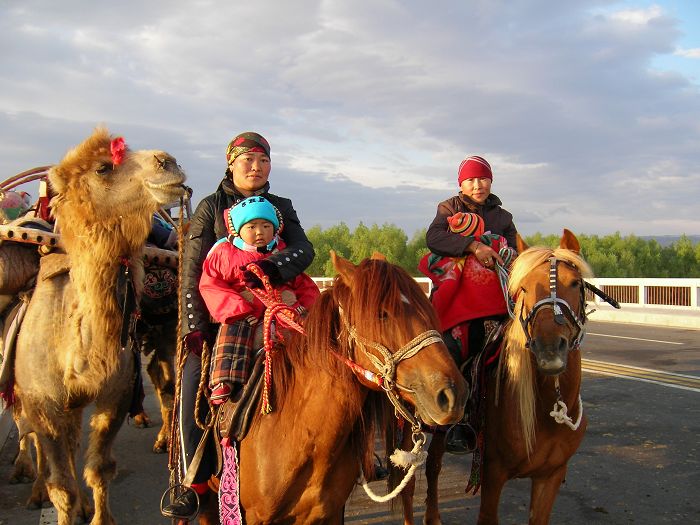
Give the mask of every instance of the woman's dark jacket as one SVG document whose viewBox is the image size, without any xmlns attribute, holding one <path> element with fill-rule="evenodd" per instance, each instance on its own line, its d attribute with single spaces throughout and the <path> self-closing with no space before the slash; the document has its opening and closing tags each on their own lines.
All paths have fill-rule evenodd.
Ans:
<svg viewBox="0 0 700 525">
<path fill-rule="evenodd" d="M 467 212 L 476 213 L 484 219 L 485 232 L 502 235 L 511 247 L 516 248 L 516 230 L 511 213 L 501 207 L 501 201 L 496 195 L 490 194 L 482 206 L 461 193 L 442 202 L 438 206 L 436 216 L 427 230 L 426 237 L 427 246 L 430 251 L 441 256 L 456 257 L 465 256 L 467 247 L 474 241 L 474 236 L 461 236 L 450 231 L 447 218 L 458 212 Z"/>
<path fill-rule="evenodd" d="M 181 336 L 194 331 L 200 331 L 207 336 L 213 334 L 213 326 L 210 321 L 210 317 L 198 288 L 203 262 L 214 243 L 228 234 L 224 220 L 224 211 L 246 197 L 238 192 L 230 179 L 225 178 L 214 193 L 204 198 L 198 206 L 191 220 L 184 248 L 182 295 L 183 314 Z M 287 247 L 266 259 L 274 263 L 282 281 L 288 281 L 301 274 L 312 262 L 315 254 L 311 242 L 307 239 L 291 200 L 269 193 L 269 182 L 256 193 L 268 199 L 282 214 L 284 226 L 281 236 Z"/>
</svg>

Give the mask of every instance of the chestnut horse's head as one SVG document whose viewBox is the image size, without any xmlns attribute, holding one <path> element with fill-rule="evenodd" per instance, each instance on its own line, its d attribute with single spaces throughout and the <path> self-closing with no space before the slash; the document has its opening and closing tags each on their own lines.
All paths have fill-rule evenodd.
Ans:
<svg viewBox="0 0 700 525">
<path fill-rule="evenodd" d="M 509 291 L 516 300 L 516 323 L 520 323 L 524 345 L 533 353 L 538 371 L 548 375 L 558 375 L 566 369 L 568 353 L 577 348 L 584 334 L 585 312 L 585 288 L 583 277 L 591 274 L 590 269 L 580 256 L 579 242 L 569 230 L 565 230 L 558 249 L 530 248 L 518 236 L 518 249 L 520 253 L 513 266 L 509 282 Z"/>
<path fill-rule="evenodd" d="M 333 287 L 333 294 L 339 310 L 339 338 L 348 350 L 350 359 L 379 378 L 379 382 L 390 397 L 396 395 L 414 406 L 421 419 L 428 424 L 450 424 L 461 420 L 467 398 L 467 386 L 436 329 L 439 325 L 434 309 L 416 281 L 402 269 L 388 262 L 378 254 L 355 265 L 331 252 L 331 258 L 338 274 Z M 367 380 L 370 375 L 355 372 L 364 385 L 377 389 L 377 384 Z"/>
</svg>

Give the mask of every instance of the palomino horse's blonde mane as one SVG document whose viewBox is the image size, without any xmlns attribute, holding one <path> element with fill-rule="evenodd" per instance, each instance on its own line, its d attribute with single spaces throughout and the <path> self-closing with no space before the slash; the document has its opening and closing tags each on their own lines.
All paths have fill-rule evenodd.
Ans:
<svg viewBox="0 0 700 525">
<path fill-rule="evenodd" d="M 506 387 L 512 391 L 518 401 L 521 429 L 527 451 L 529 456 L 534 446 L 535 424 L 536 419 L 535 408 L 534 373 L 532 360 L 530 351 L 525 345 L 527 337 L 519 320 L 522 312 L 523 302 L 522 298 L 516 302 L 514 313 L 515 319 L 510 322 L 505 334 L 505 341 L 503 358 L 505 369 Z M 589 265 L 576 253 L 570 250 L 558 248 L 554 249 L 539 247 L 531 247 L 519 255 L 515 260 L 509 278 L 508 289 L 511 297 L 517 297 L 519 291 L 531 271 L 543 264 L 552 256 L 577 268 L 583 278 L 592 275 Z"/>
</svg>

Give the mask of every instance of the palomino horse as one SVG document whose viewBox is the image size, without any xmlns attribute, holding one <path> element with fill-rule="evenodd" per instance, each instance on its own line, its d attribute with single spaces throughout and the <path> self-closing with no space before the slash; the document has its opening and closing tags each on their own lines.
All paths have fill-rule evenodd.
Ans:
<svg viewBox="0 0 700 525">
<path fill-rule="evenodd" d="M 518 237 L 518 256 L 513 265 L 509 280 L 509 292 L 515 300 L 514 318 L 506 325 L 500 365 L 495 373 L 489 374 L 486 389 L 485 434 L 481 478 L 481 500 L 478 525 L 498 524 L 498 507 L 502 488 L 509 479 L 526 477 L 532 479 L 529 525 L 547 524 L 560 486 L 564 479 L 568 461 L 580 445 L 586 428 L 580 396 L 581 374 L 581 359 L 579 348 L 586 319 L 583 277 L 590 275 L 590 269 L 580 256 L 579 242 L 569 230 L 565 230 L 558 249 L 530 248 Z M 437 487 L 445 445 L 445 433 L 434 436 L 429 449 L 426 471 L 428 489 L 424 524 L 441 524 L 438 508 Z M 406 524 L 413 524 L 412 506 L 413 491 L 410 485 L 401 493 Z"/>
<path fill-rule="evenodd" d="M 273 361 L 272 381 L 273 413 L 255 416 L 249 432 L 240 445 L 240 501 L 247 525 L 276 523 L 337 524 L 343 523 L 343 508 L 361 472 L 371 480 L 376 423 L 380 424 L 386 399 L 375 382 L 368 380 L 374 373 L 383 379 L 383 389 L 400 397 L 415 408 L 418 416 L 428 424 L 449 424 L 461 419 L 467 396 L 466 384 L 435 328 L 439 326 L 432 306 L 413 278 L 400 268 L 378 258 L 364 260 L 357 266 L 330 252 L 338 274 L 331 288 L 323 291 L 304 323 L 306 335 L 293 335 L 284 350 L 276 352 Z"/>
</svg>

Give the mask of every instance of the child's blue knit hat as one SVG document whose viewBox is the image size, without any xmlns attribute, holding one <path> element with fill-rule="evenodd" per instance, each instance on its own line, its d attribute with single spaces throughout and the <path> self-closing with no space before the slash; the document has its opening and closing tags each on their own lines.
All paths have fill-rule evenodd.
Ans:
<svg viewBox="0 0 700 525">
<path fill-rule="evenodd" d="M 260 196 L 255 196 L 246 198 L 228 210 L 227 218 L 230 225 L 233 229 L 231 233 L 235 233 L 239 232 L 243 225 L 255 219 L 261 219 L 272 222 L 276 234 L 280 226 L 280 222 L 277 209 L 266 199 Z"/>
</svg>

